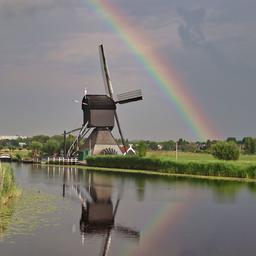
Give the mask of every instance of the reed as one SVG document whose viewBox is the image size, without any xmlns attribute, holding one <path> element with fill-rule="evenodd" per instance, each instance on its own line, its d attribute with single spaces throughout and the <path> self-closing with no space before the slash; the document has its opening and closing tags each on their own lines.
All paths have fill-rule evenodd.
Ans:
<svg viewBox="0 0 256 256">
<path fill-rule="evenodd" d="M 254 179 L 256 178 L 256 164 L 244 164 L 237 162 L 232 162 L 215 160 L 211 161 L 180 161 L 171 160 L 164 158 L 157 158 L 130 156 L 125 157 L 121 156 L 96 156 L 92 157 L 87 157 L 87 165 L 89 166 L 98 167 L 115 168 L 137 170 L 144 170 L 157 172 L 162 173 L 186 174 L 193 175 L 213 176 L 226 177 Z"/>
<path fill-rule="evenodd" d="M 0 164 L 0 204 L 6 203 L 8 200 L 9 199 L 18 195 L 19 193 L 15 183 L 15 180 L 13 171 L 10 165 L 6 164 Z"/>
</svg>

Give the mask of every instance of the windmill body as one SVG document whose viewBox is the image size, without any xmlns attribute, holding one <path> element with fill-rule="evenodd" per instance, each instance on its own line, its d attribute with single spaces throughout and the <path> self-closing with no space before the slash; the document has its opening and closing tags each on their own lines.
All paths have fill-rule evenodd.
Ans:
<svg viewBox="0 0 256 256">
<path fill-rule="evenodd" d="M 113 99 L 106 95 L 85 95 L 82 100 L 83 120 L 83 125 L 93 129 L 93 130 L 79 151 L 85 152 L 89 152 L 93 155 L 102 154 L 123 154 L 119 147 L 111 132 L 114 126 L 115 122 L 115 118 L 116 104 Z"/>
<path fill-rule="evenodd" d="M 113 99 L 106 95 L 87 95 L 83 97 L 82 102 L 83 117 L 84 117 L 83 121 L 83 125 L 87 125 L 88 128 L 100 128 L 98 127 L 108 128 L 112 129 L 114 126 L 114 113 L 116 109 L 116 105 Z"/>
</svg>

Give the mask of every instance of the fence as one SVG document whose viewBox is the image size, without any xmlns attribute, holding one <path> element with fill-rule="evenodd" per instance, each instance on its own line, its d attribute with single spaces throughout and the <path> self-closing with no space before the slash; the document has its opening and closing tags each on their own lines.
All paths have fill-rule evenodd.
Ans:
<svg viewBox="0 0 256 256">
<path fill-rule="evenodd" d="M 72 158 L 56 157 L 48 157 L 47 159 L 47 163 L 50 164 L 68 165 L 76 165 L 78 162 L 78 158 Z"/>
</svg>

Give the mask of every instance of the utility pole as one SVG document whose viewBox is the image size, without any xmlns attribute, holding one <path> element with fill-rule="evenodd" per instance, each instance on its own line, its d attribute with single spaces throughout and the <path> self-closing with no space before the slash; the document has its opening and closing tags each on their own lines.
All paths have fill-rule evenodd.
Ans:
<svg viewBox="0 0 256 256">
<path fill-rule="evenodd" d="M 66 152 L 67 154 L 66 149 L 66 137 L 67 133 L 65 129 L 64 134 L 64 157 L 66 160 Z"/>
<path fill-rule="evenodd" d="M 176 157 L 176 162 L 178 159 L 178 142 L 176 142 L 176 153 L 175 151 L 176 155 L 175 153 Z"/>
</svg>

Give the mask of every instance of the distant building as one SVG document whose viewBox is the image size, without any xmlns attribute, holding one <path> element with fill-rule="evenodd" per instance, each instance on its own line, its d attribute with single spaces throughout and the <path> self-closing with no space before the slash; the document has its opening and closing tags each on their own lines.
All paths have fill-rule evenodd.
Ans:
<svg viewBox="0 0 256 256">
<path fill-rule="evenodd" d="M 162 150 L 163 149 L 163 145 L 159 144 L 157 146 L 158 150 Z"/>
<path fill-rule="evenodd" d="M 26 143 L 22 142 L 19 142 L 19 146 L 23 148 L 24 147 L 26 146 Z"/>
<path fill-rule="evenodd" d="M 7 137 L 5 134 L 4 136 L 0 136 L 0 140 L 14 140 L 21 139 L 25 139 L 28 137 L 24 136 L 21 136 L 17 135 L 11 136 L 7 135 Z"/>
</svg>

